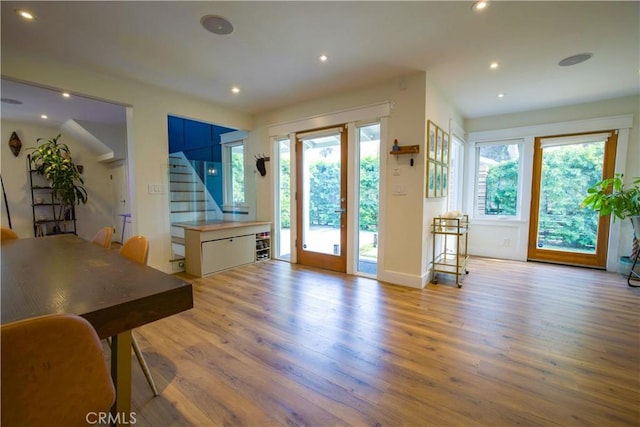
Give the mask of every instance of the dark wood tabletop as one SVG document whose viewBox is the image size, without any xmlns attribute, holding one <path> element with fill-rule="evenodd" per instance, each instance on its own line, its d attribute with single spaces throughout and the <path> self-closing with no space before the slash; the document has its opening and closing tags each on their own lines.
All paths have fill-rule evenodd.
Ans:
<svg viewBox="0 0 640 427">
<path fill-rule="evenodd" d="M 150 267 L 138 264 L 120 255 L 115 251 L 99 247 L 72 234 L 46 237 L 3 241 L 0 249 L 1 267 L 1 324 L 35 316 L 57 313 L 72 313 L 82 316 L 92 324 L 101 338 L 110 337 L 154 321 L 193 308 L 192 286 L 177 278 Z"/>
</svg>

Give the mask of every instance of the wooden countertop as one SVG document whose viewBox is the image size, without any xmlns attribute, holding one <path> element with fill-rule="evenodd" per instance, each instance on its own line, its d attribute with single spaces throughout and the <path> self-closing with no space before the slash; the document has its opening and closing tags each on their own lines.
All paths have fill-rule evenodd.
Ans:
<svg viewBox="0 0 640 427">
<path fill-rule="evenodd" d="M 193 230 L 202 232 L 213 231 L 237 228 L 261 225 L 271 225 L 271 222 L 261 221 L 227 221 L 215 220 L 213 221 L 195 221 L 171 224 L 173 226 L 180 227 L 189 230 Z"/>
</svg>

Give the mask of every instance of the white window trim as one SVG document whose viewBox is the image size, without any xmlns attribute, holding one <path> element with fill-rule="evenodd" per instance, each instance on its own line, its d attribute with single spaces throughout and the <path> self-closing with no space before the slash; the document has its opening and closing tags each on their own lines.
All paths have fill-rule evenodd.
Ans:
<svg viewBox="0 0 640 427">
<path fill-rule="evenodd" d="M 234 211 L 238 209 L 246 210 L 249 206 L 247 202 L 247 191 L 246 184 L 248 181 L 248 171 L 246 153 L 246 141 L 249 134 L 245 131 L 236 131 L 227 133 L 221 135 L 222 157 L 223 189 L 223 212 Z M 244 160 L 244 176 L 245 180 L 244 197 L 245 202 L 240 204 L 234 203 L 232 199 L 232 187 L 231 171 L 230 167 L 231 163 L 231 149 L 237 146 L 243 146 Z"/>
<path fill-rule="evenodd" d="M 474 153 L 472 161 L 474 162 L 473 175 L 473 218 L 488 222 L 501 221 L 499 222 L 510 221 L 521 221 L 523 217 L 523 198 L 524 190 L 523 181 L 525 140 L 520 138 L 491 141 L 476 142 L 473 146 Z M 518 177 L 516 205 L 516 215 L 488 215 L 480 213 L 478 207 L 478 165 L 479 159 L 478 152 L 481 147 L 490 146 L 495 146 L 498 145 L 518 145 L 519 154 L 518 171 Z"/>
</svg>

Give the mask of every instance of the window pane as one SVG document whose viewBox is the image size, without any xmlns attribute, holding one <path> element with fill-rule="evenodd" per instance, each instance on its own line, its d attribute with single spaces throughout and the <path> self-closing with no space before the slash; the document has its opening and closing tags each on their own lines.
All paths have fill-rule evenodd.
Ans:
<svg viewBox="0 0 640 427">
<path fill-rule="evenodd" d="M 519 144 L 499 144 L 497 145 L 483 145 L 478 147 L 477 152 L 478 169 L 477 184 L 477 206 L 478 214 L 485 215 L 515 216 L 518 214 L 517 209 L 519 174 L 520 150 Z"/>
<path fill-rule="evenodd" d="M 449 167 L 449 179 L 448 210 L 451 211 L 455 210 L 462 211 L 462 202 L 463 162 L 463 145 L 457 138 L 453 137 L 451 141 Z"/>
<path fill-rule="evenodd" d="M 581 208 L 581 203 L 590 185 L 602 179 L 603 171 L 605 141 L 590 143 L 561 145 L 542 148 L 541 176 L 539 198 L 537 248 L 549 250 L 595 254 L 598 234 L 598 212 Z"/>
<path fill-rule="evenodd" d="M 278 200 L 279 210 L 279 217 L 278 222 L 279 226 L 278 233 L 278 240 L 277 258 L 280 259 L 290 260 L 290 250 L 291 240 L 290 230 L 291 224 L 291 193 L 290 189 L 291 181 L 291 157 L 290 140 L 286 139 L 278 141 L 279 159 L 280 170 L 279 171 L 279 196 Z"/>
<path fill-rule="evenodd" d="M 380 142 L 380 123 L 359 127 L 357 133 L 359 145 L 359 165 L 358 172 L 359 176 L 358 183 L 359 207 L 358 218 L 359 229 L 358 236 L 358 271 L 366 274 L 377 275 L 378 243 L 379 188 Z"/>
<path fill-rule="evenodd" d="M 236 145 L 231 147 L 231 174 L 232 184 L 231 188 L 232 194 L 231 198 L 234 204 L 245 204 L 245 185 L 244 162 L 244 145 Z"/>
</svg>

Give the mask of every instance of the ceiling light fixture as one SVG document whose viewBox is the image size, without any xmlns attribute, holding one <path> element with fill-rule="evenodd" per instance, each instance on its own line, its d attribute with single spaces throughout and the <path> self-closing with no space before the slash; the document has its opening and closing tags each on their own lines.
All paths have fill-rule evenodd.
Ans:
<svg viewBox="0 0 640 427">
<path fill-rule="evenodd" d="M 48 116 L 44 114 L 43 113 L 40 117 L 43 119 L 48 119 Z"/>
<path fill-rule="evenodd" d="M 475 11 L 481 11 L 487 8 L 489 4 L 489 1 L 487 0 L 480 0 L 482 1 L 477 1 L 473 3 L 472 8 Z"/>
<path fill-rule="evenodd" d="M 208 31 L 218 35 L 226 35 L 231 34 L 234 30 L 233 26 L 226 18 L 216 15 L 207 15 L 202 17 L 200 22 L 203 27 Z"/>
<path fill-rule="evenodd" d="M 240 92 L 240 88 L 235 86 L 233 87 L 232 87 L 231 91 L 235 94 L 241 93 Z"/>
<path fill-rule="evenodd" d="M 564 67 L 567 66 L 572 66 L 586 61 L 592 57 L 594 55 L 591 53 L 582 53 L 574 55 L 573 55 L 563 59 L 557 64 Z"/>
<path fill-rule="evenodd" d="M 504 98 L 506 94 L 504 93 L 500 93 L 496 96 L 499 98 Z"/>
<path fill-rule="evenodd" d="M 63 92 L 62 95 L 62 96 L 66 98 L 70 98 L 71 95 L 67 92 Z"/>
<path fill-rule="evenodd" d="M 15 13 L 16 13 L 24 19 L 27 20 L 31 21 L 35 19 L 34 15 L 30 12 L 26 10 L 22 9 L 15 9 Z"/>
<path fill-rule="evenodd" d="M 499 63 L 497 62 L 492 62 L 490 65 L 490 69 L 497 69 L 499 67 Z"/>
<path fill-rule="evenodd" d="M 328 59 L 327 55 L 324 55 L 324 54 L 320 56 L 319 59 L 322 62 L 326 62 Z"/>
</svg>

